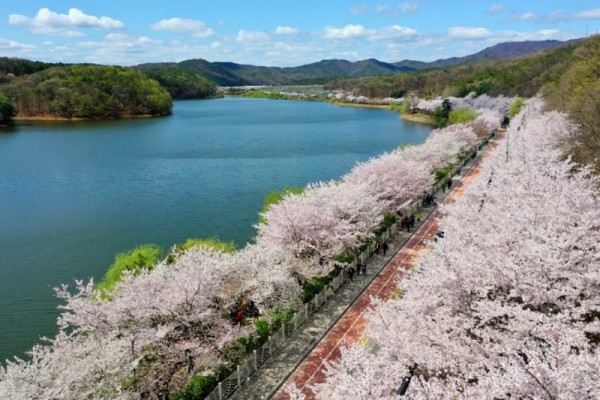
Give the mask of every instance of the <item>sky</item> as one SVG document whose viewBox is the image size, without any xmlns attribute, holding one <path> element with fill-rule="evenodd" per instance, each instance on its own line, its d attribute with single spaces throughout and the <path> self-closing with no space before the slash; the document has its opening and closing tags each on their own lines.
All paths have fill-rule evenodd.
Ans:
<svg viewBox="0 0 600 400">
<path fill-rule="evenodd" d="M 596 0 L 522 0 L 496 1 L 474 0 L 357 1 L 325 0 L 223 0 L 219 1 L 189 0 L 0 0 L 0 55 L 48 62 L 91 63 L 129 66 L 149 62 L 177 62 L 198 57 L 210 61 L 229 61 L 244 64 L 287 67 L 302 65 L 326 59 L 343 59 L 355 61 L 373 58 L 386 62 L 398 62 L 406 59 L 428 61 L 472 54 L 500 42 L 550 39 L 567 40 L 596 34 L 600 28 L 600 2 Z"/>
</svg>

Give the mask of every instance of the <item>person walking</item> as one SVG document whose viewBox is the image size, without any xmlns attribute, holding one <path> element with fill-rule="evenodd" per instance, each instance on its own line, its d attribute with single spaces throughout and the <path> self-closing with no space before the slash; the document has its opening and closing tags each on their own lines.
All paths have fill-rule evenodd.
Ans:
<svg viewBox="0 0 600 400">
<path fill-rule="evenodd" d="M 361 265 L 361 272 L 363 276 L 366 276 L 367 269 L 367 265 L 366 262 L 363 262 Z"/>
<path fill-rule="evenodd" d="M 348 276 L 350 281 L 353 281 L 353 277 L 355 272 L 355 270 L 351 265 L 348 269 Z"/>
<path fill-rule="evenodd" d="M 383 256 L 385 256 L 388 249 L 388 245 L 387 242 L 384 242 L 382 246 L 383 254 Z"/>
</svg>

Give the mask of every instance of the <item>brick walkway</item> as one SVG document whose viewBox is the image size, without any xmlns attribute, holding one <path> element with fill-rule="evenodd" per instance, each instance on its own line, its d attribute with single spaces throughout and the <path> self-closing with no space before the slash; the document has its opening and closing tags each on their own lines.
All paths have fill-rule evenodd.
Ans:
<svg viewBox="0 0 600 400">
<path fill-rule="evenodd" d="M 232 397 L 234 399 L 287 399 L 284 390 L 285 386 L 293 382 L 306 393 L 307 399 L 314 398 L 314 394 L 308 390 L 308 386 L 324 380 L 323 365 L 324 360 L 335 361 L 339 359 L 341 346 L 346 347 L 362 339 L 366 325 L 363 314 L 370 304 L 370 296 L 386 298 L 397 294 L 397 281 L 407 269 L 413 266 L 425 247 L 425 242 L 432 239 L 438 229 L 435 221 L 442 215 L 435 207 L 429 206 L 421 210 L 424 220 L 419 224 L 414 232 L 399 232 L 388 241 L 389 249 L 387 257 L 375 255 L 368 260 L 367 276 L 355 277 L 353 281 L 346 283 L 314 314 L 301 327 L 281 348 L 276 351 L 264 365 L 250 377 Z M 456 183 L 452 191 L 447 194 L 443 202 L 451 202 L 457 196 L 462 194 L 464 184 L 472 179 L 478 173 L 479 157 L 478 161 L 469 163 L 463 168 L 464 176 L 457 176 L 453 178 Z M 494 145 L 495 141 L 484 150 L 484 156 Z M 445 192 L 437 192 L 436 199 L 444 196 Z"/>
<path fill-rule="evenodd" d="M 349 308 L 312 351 L 302 362 L 275 394 L 273 398 L 278 400 L 289 398 L 284 392 L 285 385 L 293 383 L 305 394 L 307 399 L 312 399 L 316 395 L 308 388 L 317 383 L 322 383 L 325 379 L 325 362 L 337 362 L 340 357 L 340 348 L 346 348 L 360 341 L 364 343 L 369 340 L 363 336 L 367 325 L 363 315 L 370 307 L 372 298 L 386 299 L 397 294 L 397 280 L 409 269 L 414 266 L 420 256 L 426 248 L 426 243 L 432 240 L 438 231 L 437 221 L 442 215 L 440 211 L 436 209 L 385 266 L 366 289 Z M 483 155 L 444 199 L 442 203 L 450 203 L 463 194 L 465 185 L 478 176 L 481 159 L 498 145 L 499 139 L 503 137 L 502 131 L 495 140 L 485 150 Z"/>
</svg>

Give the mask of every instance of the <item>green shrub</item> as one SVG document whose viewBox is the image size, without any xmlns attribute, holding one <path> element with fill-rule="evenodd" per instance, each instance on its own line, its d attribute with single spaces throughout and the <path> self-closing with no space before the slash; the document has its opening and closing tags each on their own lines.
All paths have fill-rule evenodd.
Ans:
<svg viewBox="0 0 600 400">
<path fill-rule="evenodd" d="M 317 276 L 312 278 L 304 284 L 299 296 L 305 304 L 310 301 L 330 283 L 332 282 L 335 277 L 339 275 L 342 269 L 341 267 L 336 265 L 327 275 L 321 276 Z"/>
<path fill-rule="evenodd" d="M 115 262 L 109 268 L 103 277 L 96 286 L 96 290 L 111 292 L 117 283 L 121 281 L 125 271 L 131 271 L 136 275 L 144 269 L 151 270 L 157 262 L 162 251 L 159 247 L 153 244 L 145 244 L 137 247 L 127 252 L 120 253 L 115 256 Z"/>
<path fill-rule="evenodd" d="M 355 255 L 351 252 L 349 251 L 345 251 L 343 252 L 338 254 L 332 257 L 333 260 L 344 264 L 348 264 L 352 263 L 355 259 Z"/>
<path fill-rule="evenodd" d="M 226 242 L 222 241 L 215 237 L 203 239 L 197 238 L 188 238 L 185 243 L 176 246 L 169 254 L 166 261 L 171 265 L 179 255 L 193 247 L 203 248 L 225 253 L 232 254 L 236 251 L 236 244 L 232 241 Z"/>
<path fill-rule="evenodd" d="M 438 182 L 448 175 L 452 170 L 454 166 L 452 164 L 448 164 L 448 165 L 442 168 L 435 171 L 435 178 L 436 182 Z"/>
<path fill-rule="evenodd" d="M 380 236 L 390 228 L 398 219 L 397 215 L 392 213 L 390 213 L 385 215 L 383 219 L 374 230 L 374 234 L 378 237 Z"/>
<path fill-rule="evenodd" d="M 477 113 L 471 109 L 465 108 L 461 108 L 454 110 L 450 111 L 448 117 L 448 121 L 450 125 L 462 123 L 467 122 L 473 120 L 477 118 Z"/>
<path fill-rule="evenodd" d="M 525 99 L 521 97 L 518 97 L 509 108 L 508 113 L 509 111 L 509 117 L 512 118 L 518 114 L 523 106 L 525 101 Z"/>
<path fill-rule="evenodd" d="M 197 375 L 192 378 L 190 383 L 184 388 L 179 391 L 169 398 L 176 400 L 196 400 L 205 398 L 217 387 L 219 382 L 230 376 L 233 371 L 232 367 L 222 364 L 220 364 L 212 370 L 213 375 Z"/>
<path fill-rule="evenodd" d="M 270 326 L 271 332 L 276 332 L 284 323 L 288 322 L 292 319 L 294 314 L 292 310 L 288 309 L 277 308 L 270 311 L 271 327 Z"/>
<path fill-rule="evenodd" d="M 267 341 L 271 331 L 270 328 L 269 323 L 264 319 L 261 318 L 255 322 L 256 334 L 257 332 L 259 344 L 261 345 Z"/>
</svg>

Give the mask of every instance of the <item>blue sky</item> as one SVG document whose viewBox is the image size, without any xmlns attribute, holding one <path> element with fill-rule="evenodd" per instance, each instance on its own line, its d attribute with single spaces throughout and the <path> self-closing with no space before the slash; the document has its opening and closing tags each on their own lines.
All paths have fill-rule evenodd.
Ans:
<svg viewBox="0 0 600 400">
<path fill-rule="evenodd" d="M 395 62 L 407 59 L 426 61 L 470 54 L 500 42 L 549 39 L 568 40 L 596 33 L 600 28 L 600 3 L 596 0 L 544 0 L 514 1 L 454 0 L 377 1 L 305 0 L 294 1 L 258 0 L 233 0 L 213 1 L 191 0 L 45 0 L 0 0 L 0 55 L 52 62 L 85 62 L 122 65 L 133 65 L 146 62 L 180 61 L 193 58 L 201 58 L 211 61 L 230 61 L 247 64 L 277 66 L 297 66 L 325 59 L 345 59 L 353 61 L 372 58 L 387 62 Z"/>
</svg>

